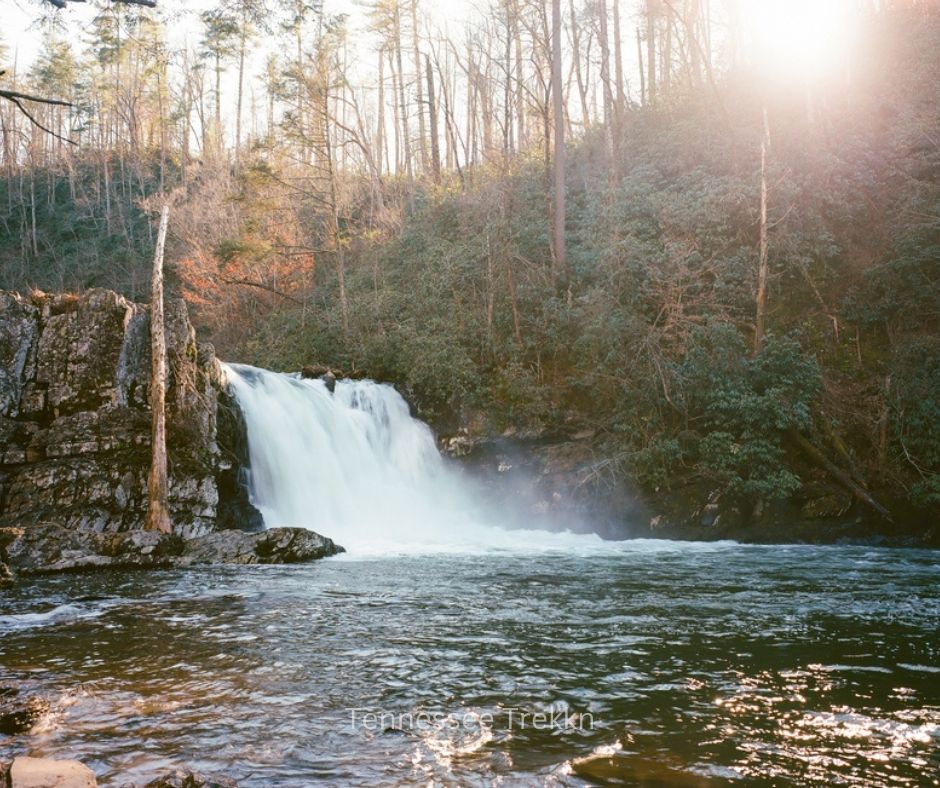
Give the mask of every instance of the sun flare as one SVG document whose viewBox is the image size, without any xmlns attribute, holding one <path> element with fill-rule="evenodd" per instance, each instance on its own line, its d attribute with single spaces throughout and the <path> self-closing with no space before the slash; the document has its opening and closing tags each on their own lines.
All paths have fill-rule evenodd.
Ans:
<svg viewBox="0 0 940 788">
<path fill-rule="evenodd" d="M 852 47 L 853 31 L 849 0 L 739 0 L 742 25 L 749 35 L 753 48 L 753 62 L 776 78 L 795 77 L 806 79 L 825 79 L 841 70 Z"/>
</svg>

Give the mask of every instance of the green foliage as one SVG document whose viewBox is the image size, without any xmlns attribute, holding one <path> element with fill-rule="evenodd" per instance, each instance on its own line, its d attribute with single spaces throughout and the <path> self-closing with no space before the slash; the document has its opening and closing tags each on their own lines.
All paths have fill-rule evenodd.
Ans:
<svg viewBox="0 0 940 788">
<path fill-rule="evenodd" d="M 820 370 L 815 359 L 804 354 L 800 345 L 794 338 L 768 336 L 760 352 L 751 357 L 740 334 L 731 325 L 713 324 L 693 332 L 689 350 L 677 373 L 691 423 L 702 436 L 696 451 L 696 464 L 703 474 L 720 479 L 731 493 L 752 497 L 784 498 L 800 486 L 799 477 L 788 469 L 783 444 L 787 430 L 807 430 L 811 424 L 811 407 L 820 387 Z"/>
<path fill-rule="evenodd" d="M 897 394 L 893 402 L 892 420 L 896 437 L 904 460 L 916 470 L 919 478 L 912 488 L 911 497 L 914 502 L 924 506 L 940 504 L 940 342 L 934 338 L 913 343 L 895 359 L 894 367 L 896 379 L 894 387 Z"/>
</svg>

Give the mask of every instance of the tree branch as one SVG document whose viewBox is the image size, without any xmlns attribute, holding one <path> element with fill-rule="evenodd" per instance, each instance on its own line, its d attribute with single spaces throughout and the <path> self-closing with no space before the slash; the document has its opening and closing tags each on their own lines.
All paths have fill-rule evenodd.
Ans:
<svg viewBox="0 0 940 788">
<path fill-rule="evenodd" d="M 33 102 L 59 106 L 72 107 L 75 105 L 62 100 L 46 98 L 9 90 L 0 89 L 0 98 L 5 98 L 12 101 L 19 99 Z"/>
<path fill-rule="evenodd" d="M 303 305 L 303 301 L 295 297 L 262 283 L 246 279 L 233 279 L 225 277 L 220 277 L 220 280 L 225 284 L 247 286 L 257 288 L 272 293 L 299 305 Z"/>
<path fill-rule="evenodd" d="M 21 101 L 21 99 L 25 100 L 34 101 L 41 103 L 71 107 L 72 105 L 66 102 L 52 99 L 44 99 L 17 93 L 13 91 L 0 90 L 0 98 L 5 98 L 12 102 L 27 118 L 31 123 L 44 132 L 59 140 L 74 145 L 78 144 L 73 140 L 64 137 L 45 126 L 31 114 Z"/>
</svg>

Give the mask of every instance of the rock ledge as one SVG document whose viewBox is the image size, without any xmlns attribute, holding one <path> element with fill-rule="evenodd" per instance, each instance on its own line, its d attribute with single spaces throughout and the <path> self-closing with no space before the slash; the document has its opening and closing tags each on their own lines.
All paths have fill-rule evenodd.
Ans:
<svg viewBox="0 0 940 788">
<path fill-rule="evenodd" d="M 100 533 L 84 530 L 75 530 L 49 523 L 42 523 L 24 527 L 0 528 L 0 565 L 6 564 L 16 577 L 103 569 L 184 567 L 212 564 L 284 564 L 310 561 L 344 552 L 344 548 L 315 532 L 299 528 L 274 528 L 258 533 L 222 531 L 187 539 L 178 535 L 139 530 L 116 533 Z"/>
</svg>

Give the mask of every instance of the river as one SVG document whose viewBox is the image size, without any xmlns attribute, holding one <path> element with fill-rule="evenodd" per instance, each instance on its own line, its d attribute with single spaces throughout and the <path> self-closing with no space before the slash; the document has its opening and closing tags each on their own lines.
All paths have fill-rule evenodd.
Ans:
<svg viewBox="0 0 940 788">
<path fill-rule="evenodd" d="M 80 758 L 108 785 L 149 778 L 173 763 L 229 774 L 245 786 L 460 784 L 579 785 L 609 780 L 632 784 L 860 784 L 883 786 L 935 784 L 940 775 L 940 569 L 937 552 L 846 547 L 712 545 L 647 541 L 613 543 L 582 539 L 560 546 L 331 558 L 309 566 L 253 567 L 49 577 L 25 582 L 0 597 L 0 663 L 3 679 L 36 683 L 55 698 L 53 711 L 31 734 L 0 741 L 0 759 L 16 753 Z"/>
</svg>

